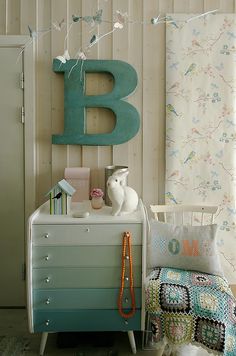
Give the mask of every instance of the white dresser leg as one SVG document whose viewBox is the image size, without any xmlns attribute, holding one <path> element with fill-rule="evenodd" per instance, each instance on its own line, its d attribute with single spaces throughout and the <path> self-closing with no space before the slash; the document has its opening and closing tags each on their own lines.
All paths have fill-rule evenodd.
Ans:
<svg viewBox="0 0 236 356">
<path fill-rule="evenodd" d="M 136 354 L 137 350 L 136 349 L 136 345 L 133 331 L 128 331 L 128 335 L 130 344 L 132 351 L 133 354 Z"/>
<path fill-rule="evenodd" d="M 42 356 L 43 356 L 47 340 L 48 337 L 48 333 L 47 332 L 43 332 L 41 337 L 40 348 L 39 355 Z"/>
<path fill-rule="evenodd" d="M 166 345 L 166 342 L 164 342 L 161 348 L 157 350 L 156 356 L 163 356 Z M 172 356 L 172 353 L 171 354 Z"/>
</svg>

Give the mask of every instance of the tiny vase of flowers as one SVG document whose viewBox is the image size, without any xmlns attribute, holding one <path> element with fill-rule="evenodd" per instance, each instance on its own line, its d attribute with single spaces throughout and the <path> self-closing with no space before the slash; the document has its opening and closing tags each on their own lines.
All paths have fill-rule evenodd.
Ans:
<svg viewBox="0 0 236 356">
<path fill-rule="evenodd" d="M 91 205 L 93 209 L 98 209 L 102 208 L 103 204 L 104 204 L 103 199 L 104 194 L 102 190 L 99 188 L 93 188 L 90 194 L 91 198 Z"/>
</svg>

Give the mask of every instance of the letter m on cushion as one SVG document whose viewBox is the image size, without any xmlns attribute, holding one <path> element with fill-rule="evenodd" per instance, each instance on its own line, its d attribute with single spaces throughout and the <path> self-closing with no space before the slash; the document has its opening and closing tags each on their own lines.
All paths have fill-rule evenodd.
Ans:
<svg viewBox="0 0 236 356">
<path fill-rule="evenodd" d="M 63 134 L 52 135 L 52 144 L 59 144 L 104 145 L 112 145 L 124 143 L 134 137 L 138 132 L 140 125 L 140 119 L 139 114 L 134 106 L 124 100 L 128 96 L 134 91 L 137 85 L 137 76 L 136 72 L 132 66 L 125 62 L 117 60 L 79 60 L 71 59 L 62 64 L 58 59 L 54 59 L 53 64 L 53 69 L 55 73 L 64 72 L 64 130 Z M 106 108 L 112 110 L 115 116 L 115 125 L 114 130 L 108 133 L 90 134 L 86 133 L 86 108 Z M 85 87 L 86 73 L 109 73 L 113 76 L 114 84 L 112 91 L 101 95 L 85 95 Z"/>
<path fill-rule="evenodd" d="M 191 242 L 188 240 L 183 240 L 182 242 L 183 244 L 182 255 L 187 256 L 199 256 L 199 247 L 198 240 L 192 240 Z"/>
</svg>

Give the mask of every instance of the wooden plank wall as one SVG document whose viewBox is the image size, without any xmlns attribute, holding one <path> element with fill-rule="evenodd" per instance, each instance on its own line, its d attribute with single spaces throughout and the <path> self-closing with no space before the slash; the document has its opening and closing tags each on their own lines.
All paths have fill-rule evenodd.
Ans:
<svg viewBox="0 0 236 356">
<path fill-rule="evenodd" d="M 164 203 L 165 145 L 165 25 L 152 26 L 149 21 L 152 17 L 170 12 L 182 13 L 202 13 L 206 11 L 217 9 L 221 12 L 233 13 L 236 9 L 236 0 L 80 0 L 0 0 L 0 34 L 28 34 L 28 25 L 39 33 L 36 42 L 36 109 L 37 115 L 36 119 L 37 175 L 37 206 L 45 200 L 44 195 L 55 182 L 63 177 L 64 168 L 68 166 L 87 166 L 91 168 L 91 187 L 98 186 L 104 189 L 104 166 L 114 164 L 121 164 L 128 165 L 130 169 L 129 184 L 135 188 L 146 203 Z M 90 29 L 86 23 L 79 24 L 73 27 L 65 41 L 66 28 L 61 31 L 52 31 L 42 34 L 41 30 L 50 29 L 53 22 L 64 19 L 67 23 L 68 30 L 72 14 L 85 16 L 94 14 L 98 8 L 103 8 L 103 17 L 107 22 L 102 23 L 99 28 L 99 35 L 104 34 L 112 29 L 111 21 L 116 10 L 128 13 L 129 22 L 124 29 L 107 36 L 90 50 L 89 59 L 120 59 L 128 62 L 134 66 L 138 74 L 139 82 L 137 90 L 128 100 L 137 107 L 141 115 L 141 129 L 137 136 L 127 143 L 112 147 L 89 147 L 51 145 L 51 135 L 63 132 L 63 77 L 52 72 L 52 59 L 63 52 L 65 45 L 73 56 L 81 45 L 85 45 L 91 37 Z M 110 112 L 92 109 L 87 111 L 87 129 L 89 133 L 109 131 L 112 126 L 112 117 Z M 94 75 L 88 79 L 87 87 L 88 91 L 100 92 L 111 88 L 111 80 L 109 76 L 100 79 L 98 75 Z"/>
</svg>

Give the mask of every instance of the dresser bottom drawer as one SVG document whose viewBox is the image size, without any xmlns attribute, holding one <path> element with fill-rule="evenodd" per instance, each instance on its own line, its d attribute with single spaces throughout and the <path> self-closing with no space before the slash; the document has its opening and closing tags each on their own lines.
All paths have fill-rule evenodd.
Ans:
<svg viewBox="0 0 236 356">
<path fill-rule="evenodd" d="M 38 311 L 34 311 L 33 318 L 34 316 L 34 332 L 51 332 L 84 331 L 116 331 L 141 330 L 141 310 L 139 309 L 132 318 L 126 320 L 120 316 L 118 310 L 78 310 Z"/>
</svg>

